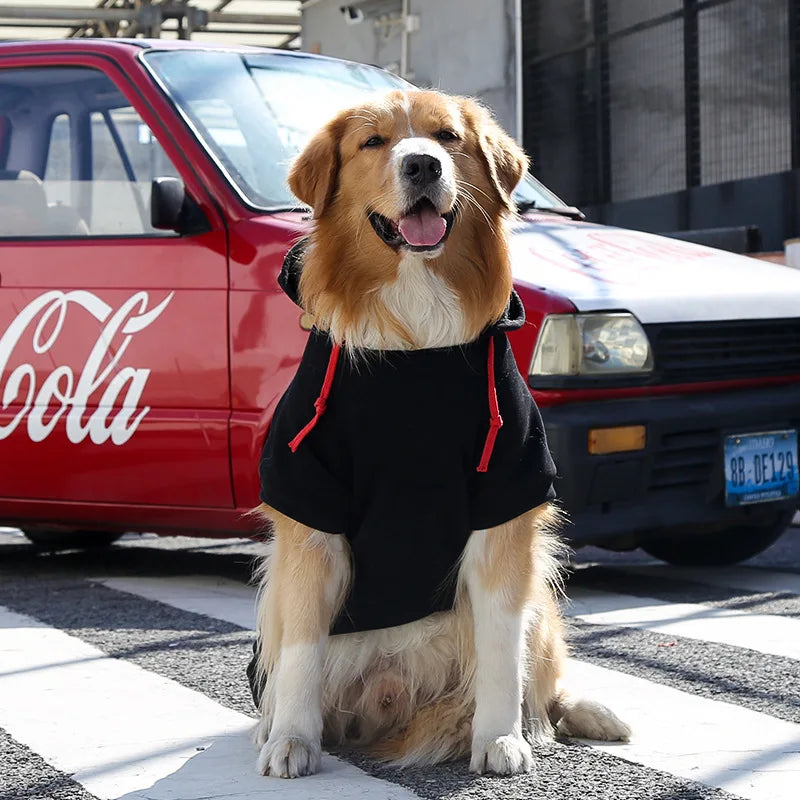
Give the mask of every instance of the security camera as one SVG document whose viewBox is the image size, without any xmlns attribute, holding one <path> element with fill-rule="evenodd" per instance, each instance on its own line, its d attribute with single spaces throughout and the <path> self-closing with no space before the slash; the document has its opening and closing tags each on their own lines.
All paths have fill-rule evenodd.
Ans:
<svg viewBox="0 0 800 800">
<path fill-rule="evenodd" d="M 344 17 L 347 24 L 354 25 L 362 22 L 364 18 L 363 11 L 355 6 L 350 5 L 340 7 L 340 11 Z"/>
</svg>

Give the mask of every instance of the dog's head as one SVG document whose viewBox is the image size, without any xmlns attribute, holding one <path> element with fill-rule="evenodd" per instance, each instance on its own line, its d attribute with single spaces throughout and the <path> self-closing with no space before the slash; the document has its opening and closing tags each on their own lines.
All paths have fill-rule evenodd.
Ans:
<svg viewBox="0 0 800 800">
<path fill-rule="evenodd" d="M 430 91 L 393 91 L 378 99 L 340 113 L 318 132 L 294 163 L 288 178 L 293 193 L 313 209 L 316 226 L 302 286 L 304 302 L 319 313 L 320 294 L 333 291 L 340 306 L 370 295 L 383 284 L 395 280 L 400 260 L 409 253 L 416 253 L 457 292 L 480 327 L 502 314 L 512 284 L 503 223 L 514 209 L 511 193 L 529 165 L 523 152 L 483 107 L 472 100 Z"/>
</svg>

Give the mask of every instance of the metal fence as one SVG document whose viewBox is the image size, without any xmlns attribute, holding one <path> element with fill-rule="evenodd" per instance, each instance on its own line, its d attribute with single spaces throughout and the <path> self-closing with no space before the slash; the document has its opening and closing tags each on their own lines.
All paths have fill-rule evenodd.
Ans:
<svg viewBox="0 0 800 800">
<path fill-rule="evenodd" d="M 800 0 L 523 0 L 524 140 L 538 176 L 570 202 L 585 206 L 616 203 L 800 169 Z"/>
</svg>

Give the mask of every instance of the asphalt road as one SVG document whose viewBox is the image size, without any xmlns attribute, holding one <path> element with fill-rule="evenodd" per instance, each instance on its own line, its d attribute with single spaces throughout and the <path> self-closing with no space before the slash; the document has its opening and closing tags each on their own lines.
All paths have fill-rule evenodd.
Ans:
<svg viewBox="0 0 800 800">
<path fill-rule="evenodd" d="M 800 528 L 792 528 L 774 547 L 745 565 L 725 570 L 676 570 L 638 553 L 612 554 L 589 548 L 578 553 L 568 588 L 573 677 L 583 692 L 612 706 L 635 729 L 631 744 L 601 746 L 561 740 L 536 751 L 536 773 L 507 779 L 471 776 L 465 763 L 401 771 L 352 755 L 326 758 L 321 775 L 289 782 L 260 777 L 254 773 L 255 752 L 246 737 L 254 715 L 244 672 L 252 643 L 253 591 L 248 582 L 260 545 L 246 541 L 129 536 L 113 548 L 92 552 L 38 553 L 18 532 L 0 530 L 0 800 L 93 800 L 176 800 L 276 798 L 438 799 L 527 798 L 654 800 L 747 797 L 756 800 L 797 800 L 800 788 Z"/>
</svg>

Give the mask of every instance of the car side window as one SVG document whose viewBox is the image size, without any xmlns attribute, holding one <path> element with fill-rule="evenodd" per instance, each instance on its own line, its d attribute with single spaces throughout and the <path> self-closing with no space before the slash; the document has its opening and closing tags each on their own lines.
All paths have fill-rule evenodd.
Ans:
<svg viewBox="0 0 800 800">
<path fill-rule="evenodd" d="M 6 147 L 6 156 L 0 167 L 0 238 L 26 237 L 175 236 L 172 232 L 157 230 L 150 225 L 150 186 L 155 177 L 180 177 L 148 126 L 111 80 L 97 69 L 81 67 L 33 67 L 0 69 L 0 120 L 7 120 L 0 130 L 0 158 Z"/>
</svg>

